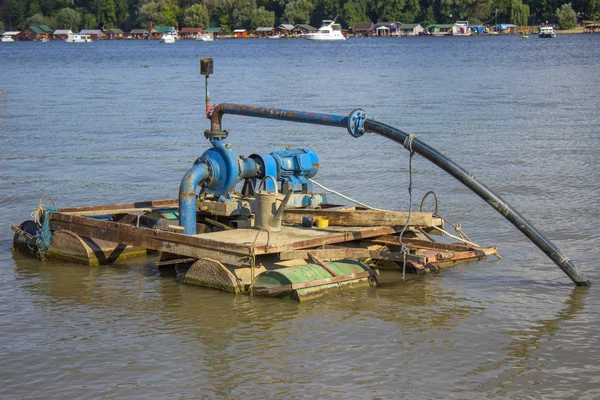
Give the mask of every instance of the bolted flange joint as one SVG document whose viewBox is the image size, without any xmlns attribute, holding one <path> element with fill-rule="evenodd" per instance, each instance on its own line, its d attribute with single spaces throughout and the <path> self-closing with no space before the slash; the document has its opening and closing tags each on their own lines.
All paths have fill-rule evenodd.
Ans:
<svg viewBox="0 0 600 400">
<path fill-rule="evenodd" d="M 355 109 L 349 114 L 348 119 L 348 123 L 347 127 L 348 131 L 353 137 L 357 138 L 361 136 L 365 133 L 364 122 L 367 119 L 371 119 L 367 115 L 365 111 L 361 109 Z"/>
</svg>

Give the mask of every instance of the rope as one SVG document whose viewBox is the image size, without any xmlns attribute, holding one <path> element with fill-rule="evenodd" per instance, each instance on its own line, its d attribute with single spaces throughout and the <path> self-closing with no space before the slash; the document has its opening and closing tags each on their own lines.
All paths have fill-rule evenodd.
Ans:
<svg viewBox="0 0 600 400">
<path fill-rule="evenodd" d="M 403 145 L 408 150 L 410 154 L 409 159 L 409 183 L 408 187 L 409 199 L 409 207 L 407 219 L 405 225 L 400 233 L 399 240 L 401 246 L 401 250 L 403 254 L 403 263 L 402 280 L 405 281 L 406 261 L 407 255 L 409 251 L 405 244 L 402 242 L 402 238 L 405 232 L 409 225 L 411 217 L 412 211 L 412 162 L 414 154 L 414 150 L 412 148 L 412 142 L 416 135 L 410 134 L 405 138 Z"/>
<path fill-rule="evenodd" d="M 460 241 L 466 244 L 469 244 L 475 247 L 478 247 L 480 248 L 483 247 L 474 243 L 469 240 L 453 235 L 446 231 L 438 227 L 434 226 L 431 227 L 433 228 L 452 238 Z"/>
<path fill-rule="evenodd" d="M 386 211 L 386 210 L 375 208 L 355 200 L 338 192 L 328 188 L 317 182 L 309 178 L 308 181 L 314 184 L 327 192 L 334 194 L 344 199 L 354 203 L 368 209 L 376 211 Z"/>
<path fill-rule="evenodd" d="M 57 209 L 53 200 L 48 194 L 42 194 L 40 197 L 38 208 L 30 215 L 37 226 L 37 230 L 36 234 L 32 239 L 34 242 L 35 246 L 34 250 L 40 260 L 45 260 L 53 234 L 50 228 L 49 222 L 50 222 L 49 214 L 52 212 L 56 212 L 60 211 Z M 52 204 L 51 206 L 43 202 L 44 197 L 48 198 Z"/>
</svg>

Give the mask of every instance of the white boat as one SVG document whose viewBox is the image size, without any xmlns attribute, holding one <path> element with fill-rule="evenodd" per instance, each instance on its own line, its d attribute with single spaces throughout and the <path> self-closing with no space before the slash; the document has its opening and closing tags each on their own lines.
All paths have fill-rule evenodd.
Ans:
<svg viewBox="0 0 600 400">
<path fill-rule="evenodd" d="M 175 31 L 168 31 L 170 32 L 166 32 L 161 36 L 160 41 L 160 43 L 165 43 L 170 44 L 175 43 L 176 39 L 178 39 L 177 35 Z"/>
<path fill-rule="evenodd" d="M 90 35 L 78 34 L 69 34 L 65 42 L 70 43 L 82 43 L 93 42 L 93 41 Z"/>
<path fill-rule="evenodd" d="M 280 33 L 276 33 L 276 34 L 269 36 L 267 36 L 267 39 L 279 39 L 281 38 L 281 34 Z"/>
<path fill-rule="evenodd" d="M 304 38 L 309 40 L 332 41 L 342 40 L 346 40 L 341 31 L 341 25 L 335 23 L 335 20 L 324 20 L 323 25 L 319 28 L 317 32 L 308 33 L 304 34 Z"/>
<path fill-rule="evenodd" d="M 452 35 L 455 36 L 471 36 L 472 32 L 468 29 L 468 21 L 458 21 L 453 25 L 452 30 Z"/>
<path fill-rule="evenodd" d="M 21 32 L 17 31 L 7 31 L 6 33 L 5 31 L 0 39 L 0 42 L 6 43 L 10 43 L 15 41 L 13 37 L 17 35 Z"/>
<path fill-rule="evenodd" d="M 213 32 L 205 32 L 200 34 L 199 33 L 196 37 L 197 42 L 198 41 L 211 42 L 215 39 L 214 38 Z"/>
<path fill-rule="evenodd" d="M 539 38 L 554 38 L 556 37 L 556 33 L 554 31 L 552 26 L 542 26 L 541 28 L 540 26 Z"/>
</svg>

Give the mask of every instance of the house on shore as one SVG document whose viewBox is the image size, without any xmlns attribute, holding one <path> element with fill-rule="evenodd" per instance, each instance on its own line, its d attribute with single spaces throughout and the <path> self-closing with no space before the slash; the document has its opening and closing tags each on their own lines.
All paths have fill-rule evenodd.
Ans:
<svg viewBox="0 0 600 400">
<path fill-rule="evenodd" d="M 373 36 L 375 32 L 373 28 L 373 23 L 371 22 L 363 22 L 359 23 L 355 23 L 352 28 L 352 30 L 353 34 L 357 37 L 368 37 Z"/>
<path fill-rule="evenodd" d="M 397 22 L 379 22 L 372 26 L 377 36 L 400 36 L 400 28 L 403 23 Z"/>
<path fill-rule="evenodd" d="M 144 29 L 134 29 L 132 30 L 131 30 L 128 36 L 128 38 L 137 40 L 146 39 L 150 36 L 148 30 Z"/>
<path fill-rule="evenodd" d="M 317 28 L 307 24 L 296 24 L 293 30 L 294 36 L 302 35 L 306 33 L 315 32 L 317 31 Z"/>
<path fill-rule="evenodd" d="M 247 30 L 245 29 L 241 29 L 241 28 L 239 29 L 235 29 L 233 32 L 235 38 L 246 38 L 247 36 Z"/>
<path fill-rule="evenodd" d="M 402 24 L 399 29 L 399 32 L 400 36 L 415 36 L 422 35 L 424 32 L 424 28 L 418 23 L 414 23 L 410 24 Z"/>
<path fill-rule="evenodd" d="M 49 40 L 53 32 L 53 29 L 46 25 L 30 25 L 19 34 L 19 40 Z"/>
<path fill-rule="evenodd" d="M 102 31 L 98 29 L 84 29 L 79 32 L 80 35 L 89 35 L 93 41 L 102 40 L 104 39 L 104 35 Z"/>
<path fill-rule="evenodd" d="M 69 29 L 61 29 L 59 30 L 55 30 L 52 35 L 52 39 L 55 40 L 66 40 L 69 36 L 73 34 L 73 32 Z"/>
<path fill-rule="evenodd" d="M 111 28 L 104 31 L 104 36 L 105 34 L 106 39 L 113 40 L 121 40 L 125 38 L 125 34 L 121 29 L 115 28 Z"/>
<path fill-rule="evenodd" d="M 210 33 L 212 33 L 214 38 L 225 35 L 225 31 L 221 28 L 223 27 L 209 27 L 205 29 L 205 32 Z"/>
<path fill-rule="evenodd" d="M 262 38 L 265 38 L 270 36 L 274 36 L 276 33 L 276 31 L 274 27 L 258 27 L 255 31 L 256 35 Z"/>
<path fill-rule="evenodd" d="M 289 37 L 294 35 L 294 25 L 288 24 L 282 24 L 275 28 L 275 29 L 280 35 L 284 36 Z"/>
<path fill-rule="evenodd" d="M 191 39 L 195 38 L 199 35 L 203 34 L 205 30 L 203 28 L 191 27 L 185 27 L 187 28 L 182 28 L 179 33 L 180 38 L 183 39 Z"/>
</svg>

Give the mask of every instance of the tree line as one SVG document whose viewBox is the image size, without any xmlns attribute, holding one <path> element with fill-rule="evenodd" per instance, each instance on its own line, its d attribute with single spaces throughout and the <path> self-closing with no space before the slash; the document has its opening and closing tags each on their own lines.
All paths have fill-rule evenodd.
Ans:
<svg viewBox="0 0 600 400">
<path fill-rule="evenodd" d="M 260 26 L 277 26 L 282 23 L 293 24 L 309 24 L 318 27 L 324 19 L 337 18 L 344 28 L 351 28 L 354 23 L 371 21 L 376 22 L 393 21 L 407 23 L 418 22 L 425 26 L 436 23 L 452 23 L 458 20 L 467 20 L 473 24 L 513 23 L 520 26 L 537 24 L 557 20 L 557 11 L 567 4 L 577 13 L 585 14 L 590 19 L 598 18 L 600 14 L 600 0 L 571 0 L 570 4 L 561 0 L 331 0 L 0 0 L 0 30 L 11 29 L 21 30 L 30 25 L 48 25 L 56 29 L 70 29 L 77 32 L 81 29 L 120 28 L 126 31 L 136 28 L 147 28 L 150 24 L 183 27 L 200 27 L 219 26 L 229 32 L 237 28 L 254 29 Z"/>
</svg>

